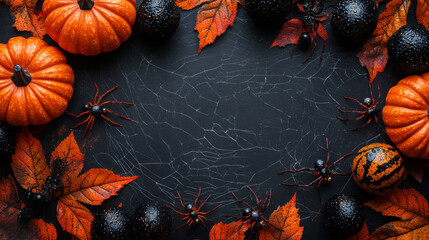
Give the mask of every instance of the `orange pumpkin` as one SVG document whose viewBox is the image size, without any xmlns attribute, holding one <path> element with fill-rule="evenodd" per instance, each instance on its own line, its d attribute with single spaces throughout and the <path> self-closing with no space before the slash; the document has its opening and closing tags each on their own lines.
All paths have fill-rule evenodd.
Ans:
<svg viewBox="0 0 429 240">
<path fill-rule="evenodd" d="M 429 119 L 428 115 L 429 105 L 429 72 L 419 76 L 415 75 L 404 78 L 395 86 L 390 89 L 386 98 L 386 106 L 383 108 L 382 117 L 386 127 L 386 131 L 389 137 L 401 152 L 410 157 L 415 158 L 422 158 L 429 159 Z"/>
<path fill-rule="evenodd" d="M 72 68 L 66 64 L 66 59 L 63 53 L 55 47 L 50 46 L 41 39 L 32 37 L 27 39 L 20 37 L 15 37 L 10 39 L 7 44 L 0 44 L 0 121 L 6 121 L 11 125 L 17 126 L 38 125 L 44 124 L 59 116 L 64 112 L 73 93 L 74 74 Z"/>
<path fill-rule="evenodd" d="M 80 53 L 84 55 L 91 56 L 96 55 L 102 52 L 109 52 L 114 50 L 119 47 L 121 43 L 127 40 L 130 36 L 132 32 L 131 28 L 134 23 L 136 16 L 136 12 L 135 8 L 136 0 L 45 0 L 42 9 L 45 20 L 45 25 L 46 31 L 52 39 L 58 43 L 62 48 L 69 52 L 76 54 Z"/>
</svg>

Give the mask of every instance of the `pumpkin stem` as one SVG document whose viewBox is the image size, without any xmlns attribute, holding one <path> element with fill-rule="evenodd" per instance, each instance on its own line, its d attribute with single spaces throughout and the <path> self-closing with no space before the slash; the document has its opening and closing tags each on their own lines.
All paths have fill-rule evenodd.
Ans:
<svg viewBox="0 0 429 240">
<path fill-rule="evenodd" d="M 94 0 L 78 0 L 78 4 L 81 10 L 91 10 L 94 5 Z"/>
<path fill-rule="evenodd" d="M 30 83 L 32 79 L 30 73 L 26 70 L 25 70 L 19 65 L 15 65 L 14 68 L 14 73 L 11 78 L 11 79 L 16 86 L 21 87 L 27 86 Z"/>
</svg>

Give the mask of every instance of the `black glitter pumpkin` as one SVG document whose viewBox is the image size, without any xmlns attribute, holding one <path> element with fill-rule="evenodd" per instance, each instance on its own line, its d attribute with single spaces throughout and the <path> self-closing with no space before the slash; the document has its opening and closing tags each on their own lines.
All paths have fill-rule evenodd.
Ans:
<svg viewBox="0 0 429 240">
<path fill-rule="evenodd" d="M 323 213 L 323 218 L 324 224 L 335 239 L 343 239 L 353 235 L 357 233 L 362 227 L 365 220 L 365 216 L 363 203 L 357 195 L 353 194 L 338 194 L 329 199 L 325 205 Z"/>
<path fill-rule="evenodd" d="M 123 211 L 117 208 L 110 208 L 103 211 L 95 216 L 92 226 L 92 232 L 91 234 L 94 240 L 126 240 L 130 239 L 129 234 L 129 219 Z"/>
<path fill-rule="evenodd" d="M 15 135 L 15 131 L 13 127 L 4 122 L 0 122 L 0 155 L 10 155 L 14 153 L 15 151 L 16 142 Z"/>
<path fill-rule="evenodd" d="M 171 215 L 170 209 L 165 206 L 158 203 L 143 203 L 136 209 L 132 218 L 132 227 L 133 239 L 138 240 L 167 240 L 170 234 L 172 220 Z"/>
</svg>

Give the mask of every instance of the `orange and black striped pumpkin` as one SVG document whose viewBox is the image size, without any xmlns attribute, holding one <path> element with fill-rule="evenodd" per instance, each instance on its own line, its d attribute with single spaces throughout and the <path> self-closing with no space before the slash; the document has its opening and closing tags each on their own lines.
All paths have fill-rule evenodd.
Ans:
<svg viewBox="0 0 429 240">
<path fill-rule="evenodd" d="M 368 145 L 359 150 L 353 161 L 352 172 L 355 181 L 360 188 L 371 194 L 381 195 L 391 190 L 399 184 L 403 179 L 405 175 L 405 164 L 398 151 L 393 147 L 387 144 L 381 143 L 375 143 Z"/>
</svg>

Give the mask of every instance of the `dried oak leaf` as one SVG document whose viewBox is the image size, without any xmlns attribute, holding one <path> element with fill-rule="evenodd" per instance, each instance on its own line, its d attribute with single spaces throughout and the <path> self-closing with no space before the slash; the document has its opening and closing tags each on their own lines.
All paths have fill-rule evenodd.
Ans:
<svg viewBox="0 0 429 240">
<path fill-rule="evenodd" d="M 35 219 L 37 220 L 33 220 L 38 229 L 38 236 L 40 240 L 56 240 L 57 238 L 57 234 L 56 229 L 53 224 L 44 222 L 44 221 L 40 219 Z"/>
<path fill-rule="evenodd" d="M 408 159 L 406 163 L 407 174 L 413 178 L 420 183 L 422 183 L 423 177 L 423 168 L 425 167 L 429 167 L 429 161 L 424 161 L 420 159 Z"/>
<path fill-rule="evenodd" d="M 81 152 L 72 132 L 65 140 L 63 140 L 53 152 L 51 158 L 51 164 L 55 158 L 59 158 L 66 162 L 61 178 L 62 184 L 62 191 L 58 193 L 57 218 L 63 229 L 78 238 L 84 240 L 91 239 L 90 233 L 93 217 L 90 211 L 81 203 L 93 205 L 99 205 L 105 200 L 115 195 L 122 187 L 136 179 L 138 177 L 123 177 L 116 175 L 112 172 L 104 169 L 92 169 L 78 176 L 83 167 L 84 156 Z M 42 147 L 39 141 L 34 138 L 28 130 L 24 130 L 19 134 L 16 153 L 12 157 L 12 164 L 15 175 L 18 181 L 22 187 L 27 188 L 37 187 L 39 190 L 46 177 L 50 175 L 50 171 L 44 156 Z M 44 174 L 39 174 L 43 168 L 48 170 L 43 170 Z M 34 180 L 42 178 L 41 182 Z"/>
<path fill-rule="evenodd" d="M 15 183 L 11 175 L 9 177 L 0 180 L 0 239 L 17 240 L 33 240 L 38 239 L 37 230 L 36 226 L 34 225 L 33 221 L 23 224 L 18 224 L 17 219 L 19 212 L 23 207 L 23 203 L 20 201 Z"/>
<path fill-rule="evenodd" d="M 376 211 L 380 212 L 385 216 L 399 217 L 402 221 L 395 221 L 384 225 L 376 230 L 370 237 L 370 239 L 375 240 L 387 239 L 392 240 L 424 239 L 429 236 L 429 208 L 428 201 L 414 189 L 397 189 L 387 194 L 379 197 L 364 204 Z"/>
<path fill-rule="evenodd" d="M 417 0 L 417 4 L 416 15 L 418 23 L 423 24 L 428 30 L 429 28 L 429 1 L 427 0 Z"/>
<path fill-rule="evenodd" d="M 366 222 L 365 222 L 361 230 L 356 234 L 348 238 L 347 240 L 368 240 L 369 238 L 369 233 Z"/>
<path fill-rule="evenodd" d="M 300 226 L 300 217 L 298 214 L 298 210 L 296 207 L 296 193 L 293 198 L 284 206 L 279 206 L 271 215 L 268 222 L 275 227 L 268 225 L 259 231 L 259 240 L 297 240 L 301 239 L 304 228 Z M 238 221 L 228 224 L 221 223 L 214 225 L 210 232 L 210 240 L 240 240 L 245 239 L 246 233 L 252 225 L 249 223 L 243 223 L 243 221 Z M 279 231 L 278 229 L 279 229 L 284 231 Z"/>
<path fill-rule="evenodd" d="M 46 33 L 44 25 L 44 19 L 40 11 L 36 10 L 35 8 L 38 0 L 4 0 L 5 4 L 10 6 L 10 11 L 12 16 L 14 16 L 15 22 L 13 26 L 19 31 L 27 31 L 31 32 L 33 36 L 37 37 L 42 38 Z"/>
<path fill-rule="evenodd" d="M 214 42 L 217 36 L 219 36 L 223 34 L 229 26 L 232 26 L 236 17 L 237 11 L 238 0 L 176 0 L 177 5 L 184 10 L 190 10 L 200 5 L 204 4 L 199 10 L 198 12 L 195 29 L 199 32 L 198 36 L 199 40 L 199 45 L 198 54 L 206 46 Z"/>
<path fill-rule="evenodd" d="M 377 26 L 372 35 L 365 43 L 362 50 L 357 55 L 360 61 L 361 65 L 367 67 L 370 77 L 370 83 L 372 83 L 378 73 L 383 71 L 388 61 L 387 46 L 387 42 L 390 36 L 394 34 L 398 29 L 407 23 L 407 14 L 412 0 L 393 0 L 386 5 L 386 9 L 383 13 L 379 15 Z"/>
</svg>

